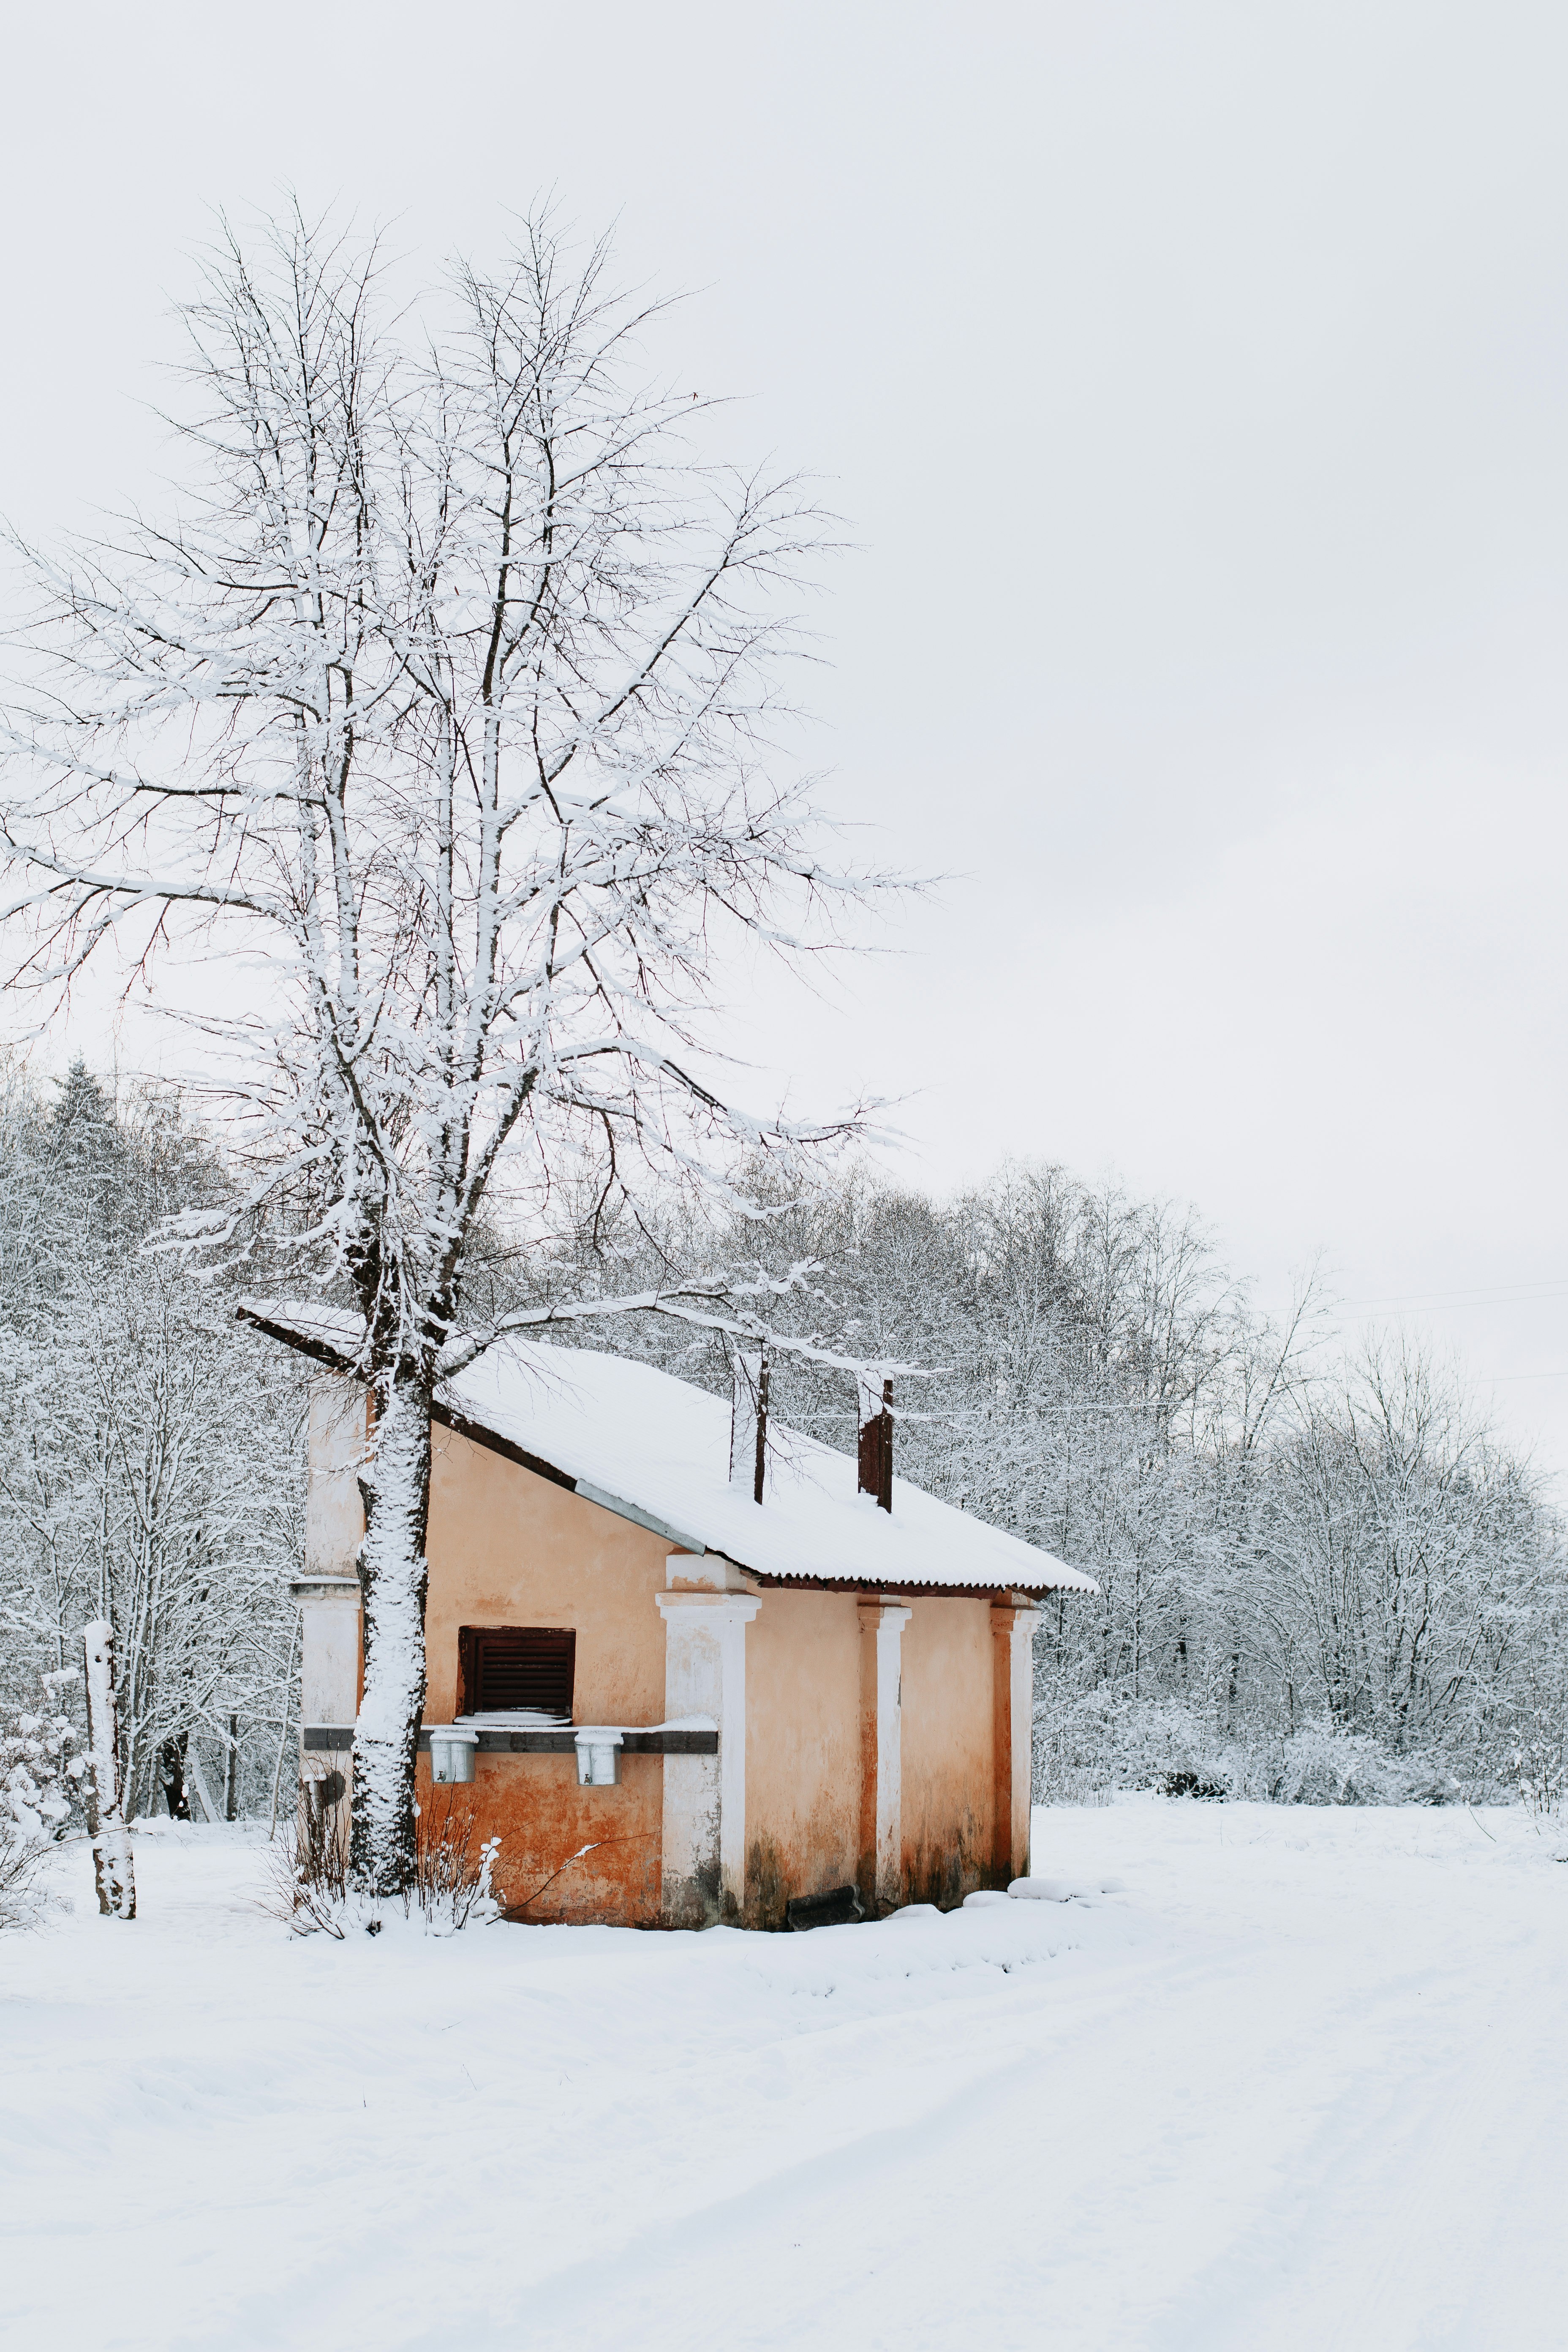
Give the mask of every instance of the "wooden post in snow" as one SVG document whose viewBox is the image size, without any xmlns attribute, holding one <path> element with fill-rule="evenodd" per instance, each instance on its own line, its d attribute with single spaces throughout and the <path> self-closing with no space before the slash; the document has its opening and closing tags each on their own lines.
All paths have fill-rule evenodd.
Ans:
<svg viewBox="0 0 1568 2352">
<path fill-rule="evenodd" d="M 123 1817 L 120 1778 L 114 1679 L 114 1644 L 112 1629 L 108 1621 L 94 1621 L 84 1628 L 89 1747 L 89 1827 L 93 1851 L 97 1892 L 102 1915 L 131 1920 L 135 1916 L 135 1894 L 132 1846 Z"/>
</svg>

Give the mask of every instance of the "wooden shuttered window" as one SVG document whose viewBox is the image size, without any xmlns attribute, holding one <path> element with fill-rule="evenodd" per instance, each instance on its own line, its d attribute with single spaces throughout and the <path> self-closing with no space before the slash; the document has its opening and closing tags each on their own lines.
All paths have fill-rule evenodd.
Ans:
<svg viewBox="0 0 1568 2352">
<path fill-rule="evenodd" d="M 459 1632 L 460 1684 L 458 1712 L 462 1715 L 528 1709 L 571 1720 L 574 1698 L 575 1630 L 531 1627 L 462 1627 Z"/>
</svg>

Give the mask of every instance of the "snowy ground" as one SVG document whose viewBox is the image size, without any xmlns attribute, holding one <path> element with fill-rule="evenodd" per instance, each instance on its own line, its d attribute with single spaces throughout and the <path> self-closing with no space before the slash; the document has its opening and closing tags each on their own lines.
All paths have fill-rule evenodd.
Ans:
<svg viewBox="0 0 1568 2352">
<path fill-rule="evenodd" d="M 141 1919 L 129 1928 L 99 1920 L 78 1853 L 73 1915 L 0 1946 L 0 2324 L 6 2342 L 63 2352 L 258 2352 L 322 2344 L 338 2352 L 794 2347 L 1201 2352 L 1525 2352 L 1568 2344 L 1568 2249 L 1563 2221 L 1568 2077 L 1568 1872 L 1521 1813 L 1283 1810 L 1136 1801 L 1037 1815 L 1037 1870 L 1120 1873 L 1128 1891 L 1090 1904 L 1018 1904 L 791 1937 L 496 1927 L 440 1943 L 399 1931 L 346 1945 L 293 1940 L 255 1907 L 265 1849 L 226 1832 L 167 1832 L 138 1842 Z"/>
</svg>

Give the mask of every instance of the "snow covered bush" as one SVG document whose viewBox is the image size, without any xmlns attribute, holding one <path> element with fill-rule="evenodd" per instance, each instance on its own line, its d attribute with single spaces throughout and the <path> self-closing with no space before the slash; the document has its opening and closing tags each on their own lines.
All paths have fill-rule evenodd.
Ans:
<svg viewBox="0 0 1568 2352">
<path fill-rule="evenodd" d="M 1036 1793 L 1037 1801 L 1077 1801 L 1094 1789 L 1149 1790 L 1173 1797 L 1314 1804 L 1439 1804 L 1458 1801 L 1460 1786 L 1441 1764 L 1425 1753 L 1393 1755 L 1371 1735 L 1352 1733 L 1324 1723 L 1309 1726 L 1281 1740 L 1262 1732 L 1227 1740 L 1189 1707 L 1157 1700 L 1127 1701 L 1101 1688 L 1064 1709 L 1042 1710 L 1037 1723 Z"/>
<path fill-rule="evenodd" d="M 34 1925 L 42 1907 L 37 1878 L 46 1856 L 47 1848 L 5 1827 L 0 1825 L 0 1932 Z"/>
<path fill-rule="evenodd" d="M 488 1925 L 503 1916 L 490 1882 L 499 1839 L 478 1840 L 472 1799 L 458 1789 L 443 1786 L 427 1792 L 416 1814 L 416 1869 L 408 1885 L 391 1899 L 374 1899 L 356 1891 L 352 1882 L 342 1812 L 327 1780 L 303 1783 L 295 1822 L 281 1843 L 270 1909 L 298 1934 L 323 1933 L 339 1941 L 355 1928 L 374 1936 L 399 1912 L 431 1934 L 444 1937 L 471 1926 Z"/>
<path fill-rule="evenodd" d="M 37 1878 L 49 1846 L 65 1837 L 81 1812 L 85 1759 L 75 1751 L 80 1744 L 78 1730 L 58 1705 L 63 1692 L 81 1678 L 74 1669 L 43 1675 L 44 1711 L 21 1713 L 0 1737 L 0 1929 L 33 1924 L 42 1906 Z"/>
<path fill-rule="evenodd" d="M 402 1896 L 404 1910 L 411 1916 L 416 1910 L 432 1934 L 452 1933 L 471 1925 L 488 1925 L 501 1917 L 500 1906 L 491 1886 L 491 1872 L 500 1840 L 493 1836 L 481 1842 L 477 1839 L 472 1801 L 451 1788 L 440 1787 L 426 1793 L 418 1816 L 415 1880 Z"/>
<path fill-rule="evenodd" d="M 1321 1805 L 1441 1804 L 1456 1801 L 1460 1793 L 1458 1782 L 1428 1756 L 1391 1756 L 1373 1738 L 1319 1724 L 1303 1729 L 1285 1741 L 1279 1770 L 1269 1793 L 1278 1802 Z"/>
<path fill-rule="evenodd" d="M 1093 1787 L 1221 1796 L 1233 1794 L 1230 1764 L 1209 1729 L 1189 1706 L 1161 1700 L 1127 1700 L 1102 1687 L 1062 1709 L 1041 1713 L 1037 1724 L 1036 1796 L 1075 1798 Z"/>
<path fill-rule="evenodd" d="M 0 1824 L 7 1836 L 39 1845 L 62 1838 L 81 1811 L 85 1758 L 74 1752 L 80 1744 L 79 1731 L 59 1706 L 60 1695 L 81 1679 L 76 1669 L 42 1675 L 46 1711 L 21 1713 L 0 1737 Z"/>
<path fill-rule="evenodd" d="M 335 1797 L 326 1781 L 301 1781 L 294 1819 L 274 1849 L 273 1887 L 266 1907 L 300 1935 L 322 1932 L 341 1940 L 344 1931 L 347 1897 L 347 1845 Z"/>
<path fill-rule="evenodd" d="M 1532 1730 L 1516 1748 L 1512 1757 L 1513 1775 L 1519 1799 L 1540 1821 L 1556 1816 L 1568 1789 L 1568 1739 L 1561 1717 L 1538 1710 Z"/>
</svg>

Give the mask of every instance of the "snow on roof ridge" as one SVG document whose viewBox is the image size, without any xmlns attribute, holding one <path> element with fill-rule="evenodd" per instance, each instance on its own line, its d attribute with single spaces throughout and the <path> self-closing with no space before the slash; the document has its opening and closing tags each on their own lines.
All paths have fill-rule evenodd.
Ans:
<svg viewBox="0 0 1568 2352">
<path fill-rule="evenodd" d="M 515 1336 L 503 1339 L 437 1391 L 438 1409 L 467 1435 L 535 1461 L 593 1501 L 692 1550 L 715 1552 L 758 1577 L 870 1587 L 1097 1591 L 1095 1580 L 1034 1546 L 896 1477 L 890 1515 L 858 1492 L 856 1461 L 783 1423 L 772 1423 L 768 1493 L 761 1507 L 728 1480 L 729 1403 L 635 1358 Z M 238 1312 L 279 1339 L 345 1366 L 363 1325 L 353 1312 L 309 1302 L 245 1299 Z"/>
</svg>

